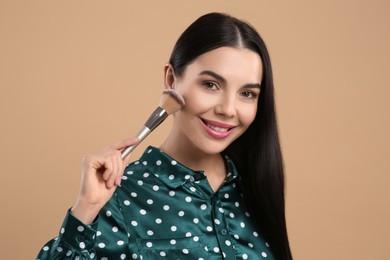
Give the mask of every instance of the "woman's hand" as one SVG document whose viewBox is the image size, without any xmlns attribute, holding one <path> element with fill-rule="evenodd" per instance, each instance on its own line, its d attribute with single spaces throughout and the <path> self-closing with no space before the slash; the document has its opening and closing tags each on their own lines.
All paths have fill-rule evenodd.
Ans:
<svg viewBox="0 0 390 260">
<path fill-rule="evenodd" d="M 134 138 L 129 138 L 117 142 L 107 147 L 99 153 L 86 155 L 83 159 L 82 164 L 82 173 L 80 191 L 76 202 L 71 211 L 74 216 L 86 224 L 89 224 L 93 222 L 101 208 L 105 205 L 112 196 L 117 186 L 120 185 L 124 169 L 130 160 L 130 156 L 127 156 L 122 162 L 121 154 L 121 150 L 138 142 L 138 139 Z"/>
</svg>

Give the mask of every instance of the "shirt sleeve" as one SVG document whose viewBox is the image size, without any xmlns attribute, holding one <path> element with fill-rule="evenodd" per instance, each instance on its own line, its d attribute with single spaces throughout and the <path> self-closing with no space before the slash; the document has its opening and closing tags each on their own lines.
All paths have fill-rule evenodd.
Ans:
<svg viewBox="0 0 390 260">
<path fill-rule="evenodd" d="M 83 223 L 70 213 L 70 208 L 67 212 L 58 236 L 45 244 L 38 254 L 36 260 L 63 259 L 69 259 L 86 260 L 97 259 L 97 257 L 120 259 L 125 255 L 128 241 L 127 232 L 122 213 L 116 198 L 116 193 L 102 209 L 95 220 L 90 226 Z"/>
</svg>

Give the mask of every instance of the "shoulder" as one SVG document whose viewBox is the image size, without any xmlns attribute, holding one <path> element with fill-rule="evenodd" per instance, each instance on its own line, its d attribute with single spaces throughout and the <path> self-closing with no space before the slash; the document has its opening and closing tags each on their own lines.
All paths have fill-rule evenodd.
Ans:
<svg viewBox="0 0 390 260">
<path fill-rule="evenodd" d="M 123 173 L 121 186 L 126 185 L 129 183 L 137 182 L 137 180 L 143 179 L 152 176 L 153 174 L 150 168 L 147 164 L 143 163 L 140 159 L 136 161 L 132 162 L 126 166 Z"/>
<path fill-rule="evenodd" d="M 148 171 L 148 167 L 139 159 L 130 163 L 125 167 L 124 171 L 123 176 L 129 175 L 130 176 L 136 176 L 141 174 L 141 176 L 143 172 Z"/>
<path fill-rule="evenodd" d="M 148 186 L 156 184 L 158 181 L 158 177 L 157 179 L 156 174 L 153 170 L 153 167 L 149 167 L 145 161 L 137 160 L 127 165 L 124 170 L 120 187 L 117 189 L 127 193 L 132 192 L 144 189 Z"/>
</svg>

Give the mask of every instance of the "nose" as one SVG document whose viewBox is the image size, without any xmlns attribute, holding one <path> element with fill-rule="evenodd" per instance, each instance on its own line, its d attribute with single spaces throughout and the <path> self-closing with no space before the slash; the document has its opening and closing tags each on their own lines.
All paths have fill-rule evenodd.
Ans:
<svg viewBox="0 0 390 260">
<path fill-rule="evenodd" d="M 223 95 L 219 100 L 219 101 L 215 108 L 215 112 L 220 115 L 227 118 L 234 117 L 236 114 L 236 106 L 235 97 L 231 95 Z"/>
</svg>

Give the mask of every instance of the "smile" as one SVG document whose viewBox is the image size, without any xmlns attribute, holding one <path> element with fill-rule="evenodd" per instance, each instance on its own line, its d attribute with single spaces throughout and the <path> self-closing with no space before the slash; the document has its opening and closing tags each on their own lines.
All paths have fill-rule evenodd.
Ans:
<svg viewBox="0 0 390 260">
<path fill-rule="evenodd" d="M 210 128 L 217 131 L 222 132 L 226 132 L 230 129 L 228 128 L 223 128 L 212 125 L 208 123 L 206 125 Z"/>
<path fill-rule="evenodd" d="M 201 123 L 207 134 L 212 137 L 218 139 L 222 139 L 227 137 L 231 134 L 233 130 L 236 126 L 232 125 L 230 125 L 214 121 L 207 120 L 201 119 Z"/>
</svg>

